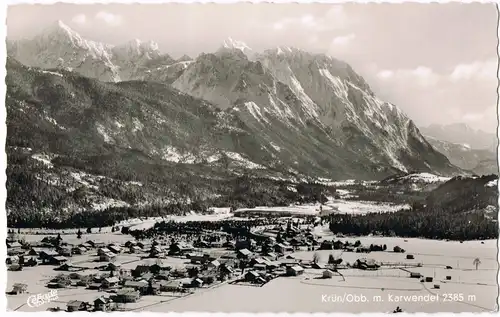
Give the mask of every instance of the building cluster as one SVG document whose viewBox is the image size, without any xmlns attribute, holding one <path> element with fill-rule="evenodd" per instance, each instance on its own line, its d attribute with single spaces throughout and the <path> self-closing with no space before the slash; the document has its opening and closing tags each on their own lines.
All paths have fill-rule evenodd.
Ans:
<svg viewBox="0 0 500 317">
<path fill-rule="evenodd" d="M 9 270 L 18 270 L 39 265 L 53 266 L 59 273 L 45 284 L 50 289 L 71 288 L 83 288 L 105 292 L 108 296 L 99 296 L 93 303 L 75 300 L 68 302 L 67 311 L 108 311 L 122 309 L 123 304 L 138 302 L 141 297 L 160 295 L 164 292 L 178 293 L 180 297 L 194 292 L 199 288 L 204 288 L 224 282 L 256 286 L 261 286 L 275 278 L 283 276 L 289 277 L 300 276 L 308 269 L 320 270 L 322 278 L 331 278 L 338 273 L 342 259 L 331 256 L 326 265 L 319 264 L 318 259 L 304 260 L 296 259 L 290 254 L 299 249 L 312 251 L 317 250 L 340 250 L 358 252 L 385 251 L 388 247 L 379 245 L 362 246 L 360 242 L 352 243 L 326 240 L 321 242 L 312 232 L 311 227 L 296 225 L 290 221 L 287 223 L 268 226 L 264 230 L 248 232 L 243 236 L 232 236 L 226 233 L 214 231 L 207 232 L 201 231 L 197 236 L 195 241 L 177 234 L 170 239 L 165 235 L 158 234 L 149 240 L 130 240 L 122 244 L 114 243 L 105 243 L 87 240 L 77 244 L 66 243 L 59 235 L 55 237 L 45 237 L 38 243 L 21 243 L 12 237 L 7 239 L 8 255 L 6 260 Z M 377 270 L 383 264 L 371 259 L 361 258 L 348 267 L 366 270 Z M 27 291 L 26 284 L 16 283 L 13 288 L 11 294 L 20 294 Z M 413 255 L 407 255 L 407 259 L 413 259 Z M 176 265 L 171 263 L 174 258 Z"/>
</svg>

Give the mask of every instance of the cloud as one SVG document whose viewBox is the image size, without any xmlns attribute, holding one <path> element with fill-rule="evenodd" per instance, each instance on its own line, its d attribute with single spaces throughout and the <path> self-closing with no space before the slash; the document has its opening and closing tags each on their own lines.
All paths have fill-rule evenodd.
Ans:
<svg viewBox="0 0 500 317">
<path fill-rule="evenodd" d="M 468 64 L 460 64 L 456 66 L 450 76 L 450 81 L 473 80 L 497 80 L 497 60 L 488 60 L 486 61 L 478 61 Z"/>
<path fill-rule="evenodd" d="M 277 22 L 273 24 L 273 29 L 278 30 L 284 29 L 285 25 L 283 22 Z"/>
<path fill-rule="evenodd" d="M 425 126 L 431 123 L 449 124 L 463 121 L 476 129 L 482 129 L 486 131 L 494 131 L 497 125 L 496 90 L 496 80 L 484 80 L 492 77 L 491 68 L 477 63 L 467 64 L 463 63 L 445 72 L 438 72 L 429 66 L 419 66 L 414 68 L 386 69 L 380 68 L 375 65 L 369 66 L 363 74 L 376 94 L 383 100 L 396 104 L 418 125 Z"/>
<path fill-rule="evenodd" d="M 85 14 L 79 14 L 75 16 L 74 16 L 71 21 L 76 24 L 83 25 L 87 22 L 87 18 Z"/>
<path fill-rule="evenodd" d="M 349 35 L 335 37 L 332 42 L 332 45 L 339 46 L 341 46 L 348 45 L 351 41 L 355 39 L 356 35 L 351 33 L 352 34 L 347 34 Z"/>
<path fill-rule="evenodd" d="M 304 28 L 315 31 L 321 31 L 345 29 L 353 19 L 349 19 L 342 5 L 334 5 L 327 11 L 325 15 L 320 17 L 307 14 L 299 17 L 286 17 L 277 21 L 273 25 L 274 30 L 281 30 L 289 28 Z"/>
<path fill-rule="evenodd" d="M 122 17 L 119 15 L 118 15 L 104 11 L 101 11 L 96 14 L 95 18 L 102 21 L 111 26 L 119 26 L 122 22 Z"/>
<path fill-rule="evenodd" d="M 304 15 L 300 20 L 301 24 L 306 27 L 312 28 L 316 26 L 317 23 L 315 18 L 313 16 L 309 15 Z"/>
<path fill-rule="evenodd" d="M 473 124 L 474 123 L 481 123 L 487 121 L 492 118 L 492 117 L 496 119 L 497 109 L 497 107 L 498 106 L 494 105 L 487 108 L 482 111 L 472 112 L 466 112 L 466 113 L 462 115 L 462 120 L 467 123 Z"/>
<path fill-rule="evenodd" d="M 430 68 L 422 66 L 420 66 L 413 69 L 384 70 L 377 71 L 376 77 L 381 80 L 411 81 L 418 84 L 422 86 L 432 86 L 436 84 L 440 79 L 440 75 L 436 73 Z"/>
<path fill-rule="evenodd" d="M 350 18 L 346 13 L 342 5 L 335 5 L 327 12 L 322 20 L 322 24 L 325 30 L 344 29 L 348 27 L 354 21 L 352 17 Z"/>
<path fill-rule="evenodd" d="M 381 79 L 388 79 L 394 76 L 394 72 L 389 70 L 383 70 L 379 72 L 378 72 L 376 76 Z"/>
</svg>

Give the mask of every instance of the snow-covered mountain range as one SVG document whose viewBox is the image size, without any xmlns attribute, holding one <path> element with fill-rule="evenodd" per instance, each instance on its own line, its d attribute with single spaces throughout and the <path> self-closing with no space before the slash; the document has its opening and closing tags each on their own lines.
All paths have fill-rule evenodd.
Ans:
<svg viewBox="0 0 500 317">
<path fill-rule="evenodd" d="M 472 171 L 476 174 L 481 175 L 498 174 L 497 153 L 487 149 L 473 149 L 467 144 L 460 144 L 441 140 L 428 136 L 424 136 L 434 148 L 448 157 L 451 163 L 463 169 Z"/>
<path fill-rule="evenodd" d="M 445 125 L 436 124 L 432 124 L 426 127 L 421 127 L 420 129 L 424 135 L 440 140 L 463 145 L 475 150 L 488 150 L 492 152 L 497 152 L 498 139 L 495 133 L 489 133 L 481 130 L 477 130 L 464 123 L 457 123 L 453 124 Z"/>
<path fill-rule="evenodd" d="M 13 61 L 7 71 L 15 74 L 8 79 L 8 123 L 11 127 L 36 121 L 39 134 L 49 139 L 47 132 L 65 135 L 68 140 L 66 147 L 92 147 L 96 139 L 104 145 L 133 150 L 163 160 L 191 164 L 218 162 L 222 159 L 244 162 L 247 167 L 335 178 L 381 178 L 397 172 L 419 171 L 450 175 L 463 172 L 429 144 L 412 121 L 398 107 L 377 98 L 363 78 L 346 63 L 322 54 L 313 54 L 296 48 L 282 47 L 256 52 L 242 42 L 231 39 L 226 40 L 216 52 L 203 54 L 194 59 L 185 56 L 177 60 L 159 51 L 157 43 L 135 40 L 115 46 L 87 40 L 60 21 L 30 39 L 8 43 L 8 56 L 29 67 L 19 66 Z M 41 116 L 20 119 L 18 113 L 27 110 L 26 105 L 37 108 Z M 54 145 L 43 149 L 62 150 Z M 77 133 L 79 142 L 70 139 Z M 84 117 L 75 121 L 76 114 Z M 10 134 L 21 130 L 12 128 Z M 29 139 L 30 132 L 22 130 Z"/>
</svg>

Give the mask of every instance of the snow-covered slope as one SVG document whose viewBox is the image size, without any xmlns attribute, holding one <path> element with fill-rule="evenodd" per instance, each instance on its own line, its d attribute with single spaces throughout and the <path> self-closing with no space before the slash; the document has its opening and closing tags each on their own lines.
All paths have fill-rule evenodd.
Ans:
<svg viewBox="0 0 500 317">
<path fill-rule="evenodd" d="M 295 48 L 281 47 L 259 53 L 252 50 L 244 42 L 226 39 L 215 53 L 202 54 L 192 61 L 186 55 L 178 60 L 159 52 L 157 43 L 133 40 L 122 45 L 112 46 L 86 40 L 59 21 L 31 40 L 9 43 L 9 54 L 26 65 L 44 68 L 60 68 L 59 75 L 69 70 L 104 81 L 144 80 L 169 84 L 183 93 L 209 102 L 217 107 L 215 127 L 224 127 L 224 134 L 218 135 L 216 140 L 203 145 L 213 150 L 207 152 L 207 159 L 219 150 L 236 153 L 253 164 L 296 173 L 333 178 L 380 178 L 399 172 L 415 171 L 448 174 L 458 172 L 457 168 L 451 165 L 447 158 L 430 146 L 410 119 L 398 107 L 377 98 L 363 78 L 346 63 L 322 54 L 312 54 Z M 151 132 L 154 127 L 168 130 L 177 139 L 199 136 L 200 131 L 188 121 L 172 126 L 165 125 L 175 113 L 160 118 L 154 109 L 149 112 L 135 115 L 126 119 L 109 118 L 109 122 L 93 122 L 98 134 L 106 143 L 127 147 L 136 144 L 148 154 L 172 160 L 178 159 L 167 149 L 178 148 L 179 144 L 162 144 L 161 137 L 140 144 L 134 140 Z M 165 94 L 178 94 L 173 90 L 166 89 L 160 85 L 136 85 L 132 87 L 151 100 L 167 98 Z M 131 106 L 141 99 L 127 97 L 118 104 Z M 182 156 L 181 162 L 199 162 L 187 154 Z M 186 144 L 185 148 L 198 148 L 199 144 Z M 124 85 L 110 90 L 124 89 Z"/>
<path fill-rule="evenodd" d="M 148 70 L 155 69 L 163 65 L 168 65 L 176 62 L 173 58 L 159 51 L 158 44 L 152 41 L 145 42 L 135 39 L 121 45 L 115 46 L 85 39 L 61 21 L 57 21 L 43 30 L 37 35 L 31 39 L 7 42 L 8 55 L 29 66 L 44 68 L 61 68 L 79 73 L 84 76 L 98 79 L 102 81 L 108 81 L 115 82 L 134 79 L 142 79 L 146 74 Z"/>
<path fill-rule="evenodd" d="M 491 151 L 487 149 L 473 149 L 467 144 L 461 144 L 440 140 L 429 136 L 425 136 L 426 140 L 437 150 L 447 156 L 451 163 L 459 167 L 473 172 L 480 175 L 498 174 L 498 167 L 496 151 Z"/>
<path fill-rule="evenodd" d="M 364 80 L 347 64 L 322 54 L 313 54 L 294 48 L 276 48 L 257 55 L 241 42 L 232 40 L 230 46 L 226 40 L 215 54 L 201 54 L 172 85 L 185 93 L 212 102 L 220 108 L 237 114 L 242 120 L 255 127 L 267 139 L 280 148 L 290 147 L 281 130 L 276 136 L 277 129 L 287 130 L 289 134 L 295 132 L 307 137 L 308 142 L 315 146 L 315 151 L 306 151 L 323 161 L 335 159 L 337 163 L 329 166 L 338 166 L 344 162 L 366 164 L 368 170 L 380 171 L 389 167 L 393 172 L 415 170 L 442 173 L 456 170 L 443 155 L 434 150 L 422 136 L 411 120 L 396 106 L 378 99 Z M 312 163 L 305 159 L 306 153 L 291 162 Z M 274 146 L 269 146 L 269 151 L 279 158 L 280 154 L 273 150 Z M 301 138 L 294 140 L 295 146 L 301 147 Z"/>
<path fill-rule="evenodd" d="M 476 130 L 464 123 L 456 123 L 447 125 L 432 124 L 426 127 L 421 127 L 420 129 L 424 135 L 432 137 L 436 139 L 457 144 L 464 144 L 475 150 L 488 150 L 492 152 L 496 152 L 498 143 L 498 139 L 496 133 L 490 133 L 480 130 Z M 493 112 L 491 115 L 495 115 Z"/>
</svg>

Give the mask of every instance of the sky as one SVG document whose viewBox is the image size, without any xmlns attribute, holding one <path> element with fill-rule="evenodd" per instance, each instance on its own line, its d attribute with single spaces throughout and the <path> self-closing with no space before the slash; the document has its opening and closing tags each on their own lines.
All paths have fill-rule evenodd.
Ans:
<svg viewBox="0 0 500 317">
<path fill-rule="evenodd" d="M 61 20 L 87 39 L 119 45 L 132 39 L 152 40 L 158 43 L 161 50 L 177 58 L 185 54 L 194 57 L 203 52 L 214 52 L 227 37 L 242 41 L 256 51 L 281 46 L 292 46 L 316 53 L 323 53 L 348 62 L 369 84 L 374 92 L 383 100 L 394 103 L 419 125 L 465 123 L 476 129 L 494 133 L 497 126 L 497 12 L 494 4 L 418 4 L 414 3 L 394 4 L 257 4 L 242 3 L 238 4 L 147 4 L 81 5 L 70 4 L 9 6 L 7 13 L 7 33 L 9 39 L 30 38 L 57 20 Z"/>
</svg>

